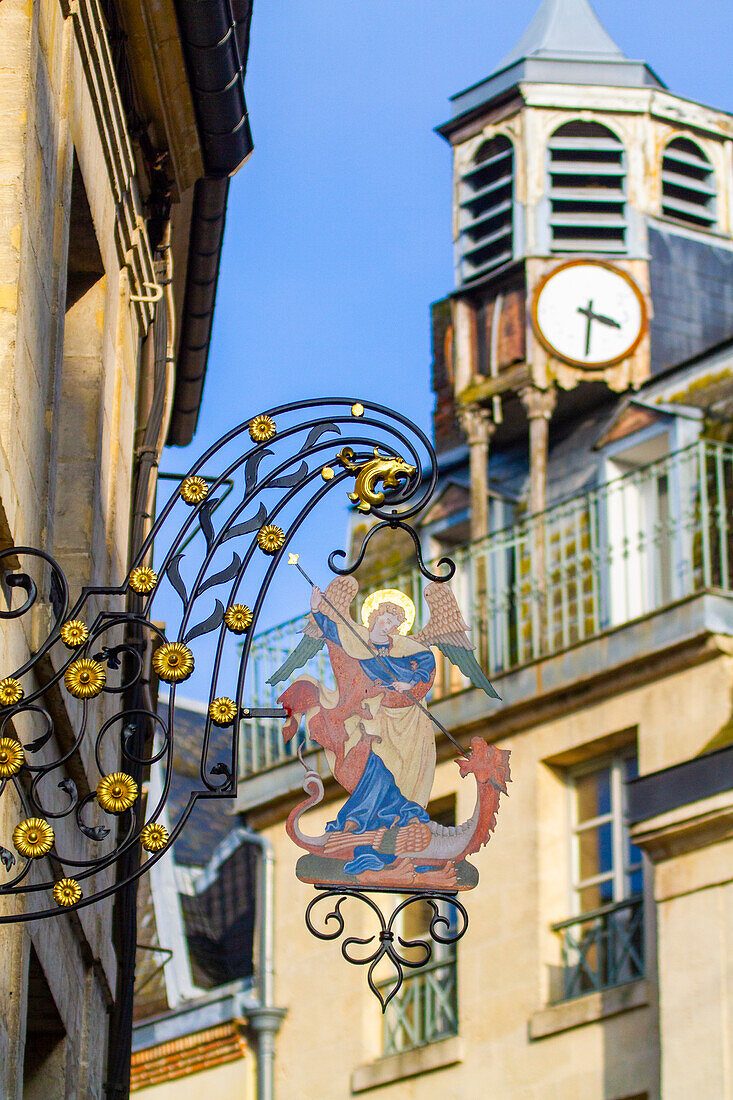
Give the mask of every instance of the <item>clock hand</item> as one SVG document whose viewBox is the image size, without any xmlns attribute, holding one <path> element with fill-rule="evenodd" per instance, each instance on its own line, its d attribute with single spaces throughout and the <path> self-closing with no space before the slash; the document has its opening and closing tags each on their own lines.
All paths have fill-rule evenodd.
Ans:
<svg viewBox="0 0 733 1100">
<path fill-rule="evenodd" d="M 591 334 L 593 315 L 593 301 L 589 299 L 588 306 L 584 308 L 578 307 L 578 312 L 586 317 L 587 321 L 586 328 L 586 339 L 585 352 L 587 358 L 590 353 Z"/>
<path fill-rule="evenodd" d="M 585 355 L 589 356 L 590 350 L 592 323 L 595 320 L 608 326 L 620 329 L 622 327 L 620 323 L 614 319 L 598 313 L 594 312 L 593 305 L 593 300 L 589 300 L 587 307 L 578 307 L 577 312 L 587 318 L 586 337 L 586 346 Z"/>
</svg>

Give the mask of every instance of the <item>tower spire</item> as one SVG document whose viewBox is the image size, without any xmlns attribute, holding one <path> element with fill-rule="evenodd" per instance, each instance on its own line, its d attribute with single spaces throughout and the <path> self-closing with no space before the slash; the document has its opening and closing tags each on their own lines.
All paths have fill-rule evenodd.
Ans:
<svg viewBox="0 0 733 1100">
<path fill-rule="evenodd" d="M 529 26 L 516 45 L 486 79 L 451 97 L 455 112 L 454 119 L 438 129 L 447 137 L 455 120 L 479 109 L 523 83 L 595 85 L 614 87 L 666 87 L 650 67 L 641 61 L 630 60 L 604 29 L 588 0 L 543 0 Z"/>
<path fill-rule="evenodd" d="M 625 60 L 624 53 L 605 30 L 592 8 L 588 0 L 543 0 L 529 26 L 517 44 L 497 67 L 497 72 L 523 59 L 531 57 L 544 57 L 556 59 L 601 60 Z"/>
</svg>

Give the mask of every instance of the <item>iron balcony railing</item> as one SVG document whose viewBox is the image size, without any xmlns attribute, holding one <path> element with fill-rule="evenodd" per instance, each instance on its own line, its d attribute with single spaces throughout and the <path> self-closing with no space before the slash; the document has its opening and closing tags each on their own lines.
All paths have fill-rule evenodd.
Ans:
<svg viewBox="0 0 733 1100">
<path fill-rule="evenodd" d="M 308 615 L 302 615 L 259 634 L 253 639 L 248 666 L 248 697 L 253 708 L 273 708 L 276 704 L 276 697 L 285 689 L 282 683 L 275 689 L 267 683 L 273 672 L 281 666 L 300 640 Z M 240 728 L 240 767 L 242 776 L 256 774 L 274 765 L 295 757 L 300 743 L 307 748 L 314 748 L 302 731 L 288 744 L 284 744 L 282 732 L 283 723 L 281 719 L 259 718 L 242 724 Z M 298 674 L 307 673 L 325 685 L 333 688 L 334 682 L 327 651 L 323 648 L 303 669 L 298 670 Z"/>
<path fill-rule="evenodd" d="M 704 441 L 621 476 L 450 553 L 458 565 L 452 586 L 472 631 L 480 662 L 489 675 L 505 672 L 541 657 L 552 655 L 698 592 L 714 589 L 730 592 L 733 584 L 733 447 L 720 442 Z M 277 693 L 265 681 L 297 644 L 306 618 L 302 616 L 258 635 L 253 642 L 249 671 L 248 696 L 252 706 L 273 707 Z M 296 744 L 282 745 L 280 721 L 251 723 L 244 732 L 242 775 L 247 776 L 295 755 Z M 426 581 L 416 567 L 379 580 L 379 587 L 394 587 L 408 592 L 417 606 L 416 630 L 426 609 L 421 594 Z M 440 663 L 432 696 L 440 698 L 468 686 L 459 671 L 446 662 Z M 329 663 L 323 650 L 305 671 L 328 681 Z"/>
<path fill-rule="evenodd" d="M 389 1004 L 383 1018 L 383 1041 L 382 1052 L 384 1056 L 405 1052 L 458 1033 L 457 979 L 455 951 L 449 957 L 432 962 L 406 977 L 400 990 Z M 383 984 L 388 988 L 394 983 L 391 979 Z"/>
<path fill-rule="evenodd" d="M 561 936 L 562 972 L 562 990 L 557 1000 L 568 1000 L 591 992 L 603 990 L 645 976 L 643 901 L 638 897 L 601 907 L 593 911 L 552 925 L 552 931 Z"/>
</svg>

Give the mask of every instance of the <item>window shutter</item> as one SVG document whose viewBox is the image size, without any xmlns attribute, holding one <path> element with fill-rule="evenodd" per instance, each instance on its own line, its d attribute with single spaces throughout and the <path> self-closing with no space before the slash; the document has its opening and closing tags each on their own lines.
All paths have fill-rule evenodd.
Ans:
<svg viewBox="0 0 733 1100">
<path fill-rule="evenodd" d="M 710 228 L 717 222 L 715 208 L 716 190 L 712 164 L 699 146 L 688 138 L 674 138 L 665 148 L 662 161 L 662 212 L 666 216 L 695 227 Z"/>
<path fill-rule="evenodd" d="M 576 121 L 564 125 L 554 132 L 548 144 L 548 165 L 550 212 L 550 249 L 556 252 L 623 253 L 627 250 L 626 171 L 624 146 L 612 131 L 599 124 Z"/>
<path fill-rule="evenodd" d="M 481 145 L 470 168 L 463 176 L 461 182 L 460 211 L 461 230 L 460 241 L 461 263 L 461 279 L 464 283 L 498 268 L 513 258 L 513 146 L 507 137 L 499 135 Z"/>
</svg>

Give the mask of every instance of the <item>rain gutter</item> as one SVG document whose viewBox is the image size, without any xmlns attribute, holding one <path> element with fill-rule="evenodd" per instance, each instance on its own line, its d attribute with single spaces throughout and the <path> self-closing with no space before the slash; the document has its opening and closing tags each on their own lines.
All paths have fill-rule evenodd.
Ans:
<svg viewBox="0 0 733 1100">
<path fill-rule="evenodd" d="M 202 149 L 205 175 L 195 186 L 180 340 L 177 359 L 176 380 L 168 444 L 184 446 L 191 442 L 197 423 L 208 359 L 226 215 L 229 179 L 242 165 L 254 149 L 244 93 L 244 80 L 249 46 L 252 0 L 176 0 L 175 4 Z"/>
</svg>

